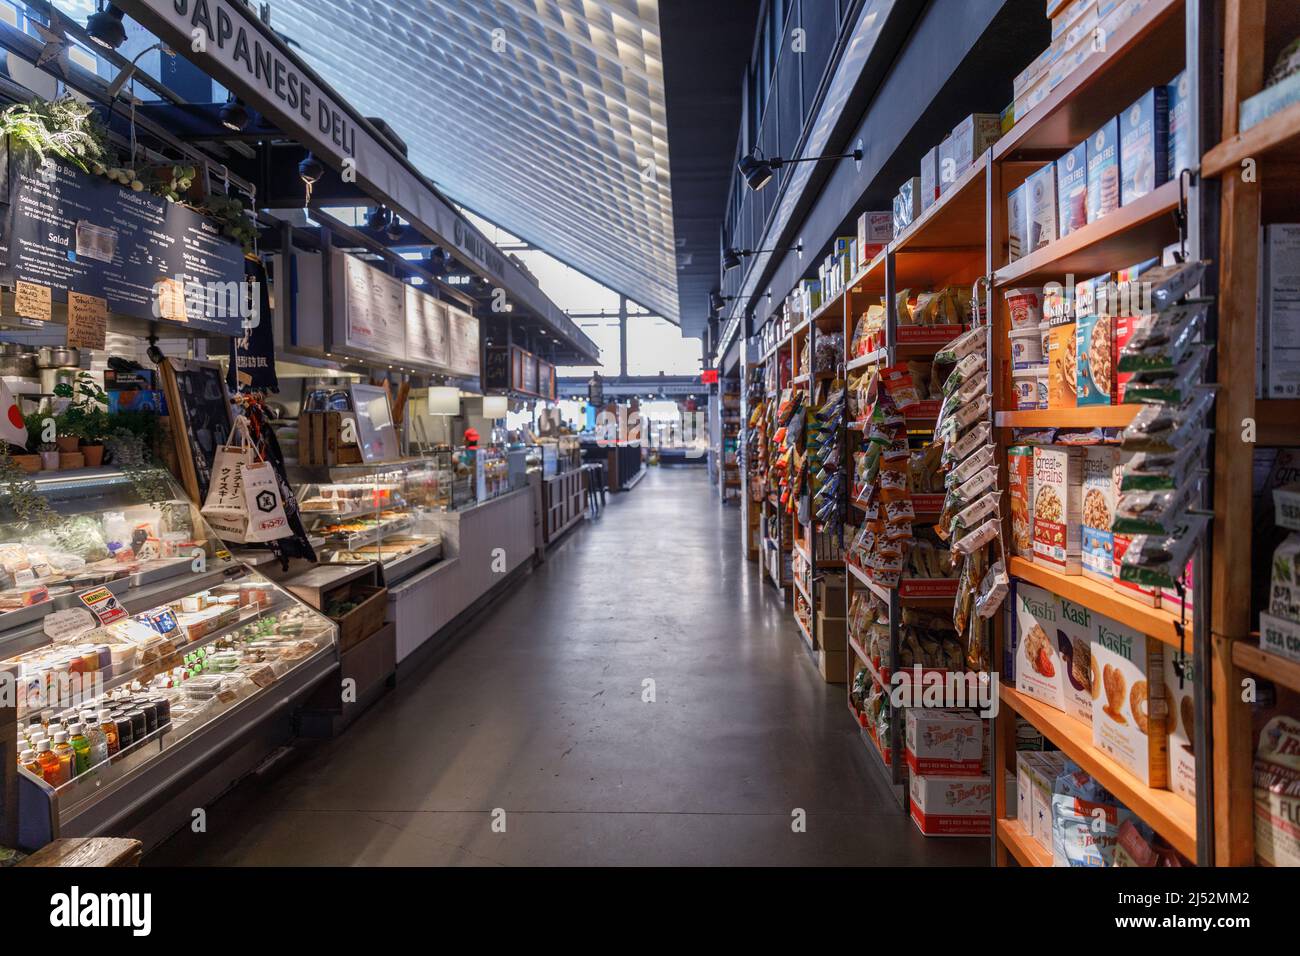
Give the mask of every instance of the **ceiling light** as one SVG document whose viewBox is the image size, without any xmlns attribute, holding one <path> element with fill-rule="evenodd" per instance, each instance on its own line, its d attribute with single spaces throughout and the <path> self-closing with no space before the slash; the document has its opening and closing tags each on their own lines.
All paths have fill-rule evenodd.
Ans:
<svg viewBox="0 0 1300 956">
<path fill-rule="evenodd" d="M 385 206 L 379 205 L 370 210 L 367 214 L 366 219 L 366 227 L 373 232 L 383 232 L 388 226 L 391 219 L 391 214 Z"/>
<path fill-rule="evenodd" d="M 405 227 L 401 220 L 395 215 L 393 215 L 385 232 L 386 237 L 393 242 L 399 241 L 405 234 Z"/>
<path fill-rule="evenodd" d="M 86 30 L 92 40 L 110 49 L 118 49 L 126 40 L 126 32 L 123 24 L 124 12 L 114 4 L 109 4 L 105 11 L 101 1 L 98 11 L 87 18 Z"/>
<path fill-rule="evenodd" d="M 245 129 L 250 121 L 250 114 L 247 108 L 239 98 L 230 94 L 225 104 L 220 108 L 219 117 L 221 124 L 232 131 L 239 132 Z"/>
<path fill-rule="evenodd" d="M 309 151 L 298 165 L 299 175 L 303 182 L 313 184 L 319 181 L 324 176 L 325 166 Z"/>
</svg>

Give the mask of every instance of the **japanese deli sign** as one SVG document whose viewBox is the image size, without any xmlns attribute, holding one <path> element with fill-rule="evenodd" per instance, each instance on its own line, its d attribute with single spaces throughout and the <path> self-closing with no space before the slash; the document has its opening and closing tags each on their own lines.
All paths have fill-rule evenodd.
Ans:
<svg viewBox="0 0 1300 956">
<path fill-rule="evenodd" d="M 447 306 L 439 300 L 413 286 L 406 285 L 406 356 L 411 362 L 444 367 L 448 366 L 448 319 Z"/>
<path fill-rule="evenodd" d="M 405 284 L 399 279 L 351 255 L 335 251 L 335 262 L 342 281 L 343 338 L 347 347 L 391 360 L 399 360 L 406 352 L 406 301 Z"/>
<path fill-rule="evenodd" d="M 10 163 L 10 201 L 0 251 L 4 283 L 38 292 L 49 301 L 67 303 L 70 293 L 103 298 L 107 312 L 147 320 L 166 318 L 202 331 L 225 335 L 242 335 L 239 307 L 211 307 L 236 302 L 244 280 L 243 249 L 221 236 L 219 226 L 187 207 L 147 193 L 124 189 L 108 180 L 51 160 L 42 166 L 33 160 Z M 180 307 L 160 309 L 160 290 L 179 289 Z M 201 288 L 202 295 L 188 294 Z"/>
</svg>

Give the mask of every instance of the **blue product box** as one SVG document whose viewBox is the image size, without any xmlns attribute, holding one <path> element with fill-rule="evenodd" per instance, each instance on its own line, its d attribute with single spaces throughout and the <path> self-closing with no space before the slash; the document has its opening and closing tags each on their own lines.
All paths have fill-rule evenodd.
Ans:
<svg viewBox="0 0 1300 956">
<path fill-rule="evenodd" d="M 1190 81 L 1185 70 L 1177 76 L 1166 88 L 1168 104 L 1168 173 L 1170 178 L 1176 178 L 1183 169 L 1190 169 L 1195 167 L 1191 153 L 1191 114 Z"/>
<path fill-rule="evenodd" d="M 163 416 L 167 415 L 164 394 L 161 390 L 130 389 L 128 390 L 111 390 L 107 392 L 109 403 L 109 414 L 132 411 L 145 411 Z"/>
<path fill-rule="evenodd" d="M 1090 136 L 1087 142 L 1087 181 L 1088 221 L 1093 222 L 1120 206 L 1120 180 L 1119 121 L 1115 117 Z"/>
<path fill-rule="evenodd" d="M 1296 73 L 1243 101 L 1240 106 L 1239 133 L 1245 131 L 1300 100 L 1300 73 Z"/>
<path fill-rule="evenodd" d="M 1059 235 L 1063 237 L 1087 224 L 1088 220 L 1087 187 L 1087 142 L 1078 145 L 1055 162 L 1057 182 L 1058 220 Z"/>
<path fill-rule="evenodd" d="M 1160 86 L 1148 91 L 1121 114 L 1120 133 L 1121 205 L 1126 205 L 1148 194 L 1168 180 L 1168 138 L 1169 120 L 1167 87 Z"/>
</svg>

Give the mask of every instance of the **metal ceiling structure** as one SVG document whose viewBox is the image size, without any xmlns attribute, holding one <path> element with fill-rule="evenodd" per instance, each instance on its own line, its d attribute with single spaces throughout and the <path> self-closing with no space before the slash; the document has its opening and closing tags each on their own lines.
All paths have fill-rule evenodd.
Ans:
<svg viewBox="0 0 1300 956">
<path fill-rule="evenodd" d="M 291 38 L 306 59 L 364 114 L 381 117 L 409 144 L 411 160 L 455 201 L 676 324 L 679 320 L 663 75 L 656 0 L 274 0 L 272 14 L 275 30 Z"/>
</svg>

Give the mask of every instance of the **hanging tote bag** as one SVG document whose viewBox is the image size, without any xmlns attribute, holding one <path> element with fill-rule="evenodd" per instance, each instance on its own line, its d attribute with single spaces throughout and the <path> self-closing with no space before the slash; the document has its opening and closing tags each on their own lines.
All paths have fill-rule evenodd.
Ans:
<svg viewBox="0 0 1300 956">
<path fill-rule="evenodd" d="M 247 419 L 241 414 L 235 420 L 228 443 L 218 447 L 214 459 L 210 488 L 201 513 L 212 529 L 228 543 L 259 543 L 278 539 L 291 534 L 272 466 L 257 455 L 248 428 Z"/>
</svg>

